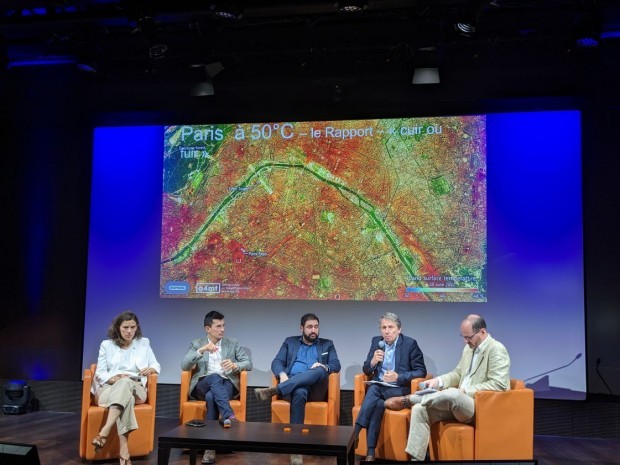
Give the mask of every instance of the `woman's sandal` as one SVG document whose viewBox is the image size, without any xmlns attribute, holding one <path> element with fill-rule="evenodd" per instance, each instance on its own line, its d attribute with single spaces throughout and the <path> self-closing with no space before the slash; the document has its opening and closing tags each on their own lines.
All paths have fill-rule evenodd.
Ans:
<svg viewBox="0 0 620 465">
<path fill-rule="evenodd" d="M 95 449 L 95 453 L 99 452 L 104 446 L 107 440 L 107 436 L 97 435 L 92 441 L 93 446 L 94 444 Z"/>
</svg>

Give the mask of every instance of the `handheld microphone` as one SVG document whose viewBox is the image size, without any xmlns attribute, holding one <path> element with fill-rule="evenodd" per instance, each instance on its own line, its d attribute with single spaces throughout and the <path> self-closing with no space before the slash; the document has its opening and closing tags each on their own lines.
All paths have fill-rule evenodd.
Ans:
<svg viewBox="0 0 620 465">
<path fill-rule="evenodd" d="M 378 343 L 378 345 L 379 349 L 385 352 L 385 342 L 384 340 L 380 340 Z M 378 370 L 381 370 L 381 366 L 382 362 L 380 361 L 376 364 L 375 368 Z"/>
</svg>

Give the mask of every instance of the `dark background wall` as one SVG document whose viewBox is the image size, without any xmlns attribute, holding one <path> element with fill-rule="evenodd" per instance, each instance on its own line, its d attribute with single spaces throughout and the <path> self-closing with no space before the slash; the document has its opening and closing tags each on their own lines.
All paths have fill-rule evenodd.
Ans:
<svg viewBox="0 0 620 465">
<path fill-rule="evenodd" d="M 405 62 L 406 76 L 370 62 L 339 67 L 292 67 L 295 50 L 288 50 L 286 65 L 273 60 L 255 73 L 231 66 L 212 97 L 190 97 L 188 80 L 175 71 L 181 69 L 174 63 L 133 69 L 134 64 L 119 64 L 106 74 L 88 75 L 79 74 L 73 65 L 15 67 L 0 71 L 0 148 L 2 191 L 0 210 L 2 217 L 2 317 L 0 321 L 0 378 L 24 378 L 24 373 L 35 372 L 39 380 L 75 382 L 80 380 L 86 277 L 92 128 L 103 121 L 120 123 L 210 122 L 381 117 L 565 108 L 580 108 L 583 113 L 583 167 L 588 387 L 589 394 L 617 395 L 620 391 L 620 354 L 617 330 L 620 325 L 618 286 L 620 254 L 617 237 L 620 196 L 617 192 L 619 170 L 618 131 L 620 127 L 619 58 L 617 38 L 589 56 L 572 50 L 557 54 L 536 55 L 532 49 L 520 53 L 518 45 L 510 45 L 468 63 L 464 58 L 474 52 L 468 49 L 446 69 L 441 85 L 416 87 L 410 84 L 411 63 Z M 527 328 L 515 328 L 523 337 L 527 344 Z M 59 366 L 51 373 L 46 367 Z"/>
<path fill-rule="evenodd" d="M 3 76 L 2 141 L 2 170 L 4 193 L 2 197 L 4 259 L 3 278 L 5 316 L 1 321 L 3 336 L 0 340 L 1 377 L 21 377 L 40 358 L 61 360 L 59 372 L 39 372 L 39 379 L 80 380 L 89 208 L 91 129 L 101 116 L 96 107 L 100 103 L 88 93 L 90 88 L 71 67 L 18 69 Z M 583 109 L 585 254 L 587 303 L 588 364 L 592 369 L 600 358 L 599 370 L 612 385 L 617 378 L 613 370 L 620 370 L 616 332 L 618 326 L 618 299 L 615 291 L 619 253 L 616 237 L 619 197 L 615 191 L 618 168 L 617 131 L 620 120 L 617 105 L 606 101 L 602 90 L 584 98 L 495 99 L 484 103 L 456 102 L 446 110 L 470 112 L 484 107 L 537 109 L 576 104 Z M 162 112 L 120 101 L 117 108 L 130 114 L 124 118 L 145 123 L 174 116 L 196 119 L 217 117 L 217 111 L 203 112 L 184 108 L 181 100 L 174 109 L 163 107 Z M 338 115 L 376 115 L 374 105 L 365 106 L 365 100 L 334 103 L 330 95 L 318 105 L 311 95 L 295 104 L 306 106 L 313 114 L 328 118 Z M 268 95 L 260 99 L 255 97 L 236 111 L 239 118 L 271 119 L 274 113 L 288 114 L 289 102 Z M 384 92 L 382 114 L 387 114 L 391 105 L 395 115 L 408 111 L 395 95 Z M 590 369 L 589 392 L 608 392 L 595 370 Z M 152 94 L 153 105 L 157 106 L 158 95 Z M 523 333 L 526 341 L 527 328 L 519 328 Z M 237 115 L 225 114 L 221 117 L 227 119 Z M 616 392 L 620 386 L 610 385 Z"/>
</svg>

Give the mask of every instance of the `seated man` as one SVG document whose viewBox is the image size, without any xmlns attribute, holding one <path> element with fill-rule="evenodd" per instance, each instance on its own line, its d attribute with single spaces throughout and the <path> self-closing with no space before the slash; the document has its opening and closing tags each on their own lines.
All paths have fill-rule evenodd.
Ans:
<svg viewBox="0 0 620 465">
<path fill-rule="evenodd" d="M 336 373 L 340 371 L 341 367 L 334 345 L 331 340 L 319 338 L 319 318 L 313 313 L 302 315 L 300 328 L 301 336 L 292 336 L 286 338 L 271 365 L 272 372 L 279 380 L 279 385 L 266 388 L 255 388 L 255 394 L 260 401 L 266 401 L 276 394 L 281 397 L 290 400 L 290 424 L 303 424 L 305 419 L 305 406 L 307 401 L 323 401 L 326 397 L 328 385 L 328 375 L 332 372 Z M 303 465 L 302 455 L 293 454 L 290 459 L 290 465 Z"/>
<path fill-rule="evenodd" d="M 381 335 L 373 337 L 368 355 L 362 369 L 366 375 L 373 375 L 373 382 L 368 388 L 355 423 L 354 434 L 356 440 L 362 428 L 367 429 L 367 452 L 366 461 L 375 461 L 375 452 L 385 408 L 385 400 L 392 396 L 410 393 L 412 379 L 426 376 L 426 368 L 424 362 L 423 354 L 415 340 L 401 333 L 401 322 L 396 314 L 388 312 L 381 316 L 379 327 Z"/>
<path fill-rule="evenodd" d="M 391 398 L 386 401 L 386 408 L 397 410 L 413 405 L 411 421 L 406 451 L 411 455 L 413 461 L 423 461 L 426 456 L 430 435 L 430 428 L 433 423 L 444 420 L 449 420 L 470 423 L 474 420 L 475 411 L 474 396 L 475 392 L 481 390 L 505 391 L 510 388 L 510 358 L 504 345 L 491 337 L 487 331 L 485 319 L 478 315 L 468 315 L 460 326 L 461 335 L 466 343 L 462 356 L 456 368 L 448 373 L 432 379 L 426 382 L 426 387 L 440 390 L 423 396 L 413 395 Z"/>
<path fill-rule="evenodd" d="M 219 419 L 224 427 L 230 427 L 236 419 L 229 400 L 239 395 L 240 371 L 245 370 L 249 371 L 253 368 L 251 360 L 237 340 L 224 337 L 225 327 L 224 315 L 216 311 L 209 311 L 204 318 L 204 328 L 207 336 L 192 341 L 181 365 L 183 370 L 191 370 L 196 367 L 189 385 L 189 395 L 191 399 L 205 400 L 207 404 L 206 419 L 213 420 Z M 206 464 L 215 462 L 215 451 L 206 449 L 201 462 Z"/>
</svg>

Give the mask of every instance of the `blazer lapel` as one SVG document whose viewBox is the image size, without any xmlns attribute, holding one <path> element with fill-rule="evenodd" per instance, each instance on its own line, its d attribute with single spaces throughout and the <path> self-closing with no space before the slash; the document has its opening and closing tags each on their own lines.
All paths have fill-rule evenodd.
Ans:
<svg viewBox="0 0 620 465">
<path fill-rule="evenodd" d="M 300 338 L 296 338 L 294 341 L 294 346 L 292 352 L 291 350 L 290 359 L 288 365 L 289 367 L 293 367 L 292 366 L 297 357 L 297 354 L 301 345 L 301 343 Z"/>
<path fill-rule="evenodd" d="M 479 353 L 474 366 L 472 366 L 471 371 L 471 377 L 475 373 L 485 359 L 487 355 L 487 350 L 491 342 L 491 340 L 487 341 L 483 348 L 479 347 L 480 352 Z M 473 350 L 472 352 L 472 358 L 473 356 Z"/>
<path fill-rule="evenodd" d="M 316 343 L 317 357 L 319 363 L 324 363 L 323 360 L 323 345 L 321 339 L 319 338 Z"/>
</svg>

